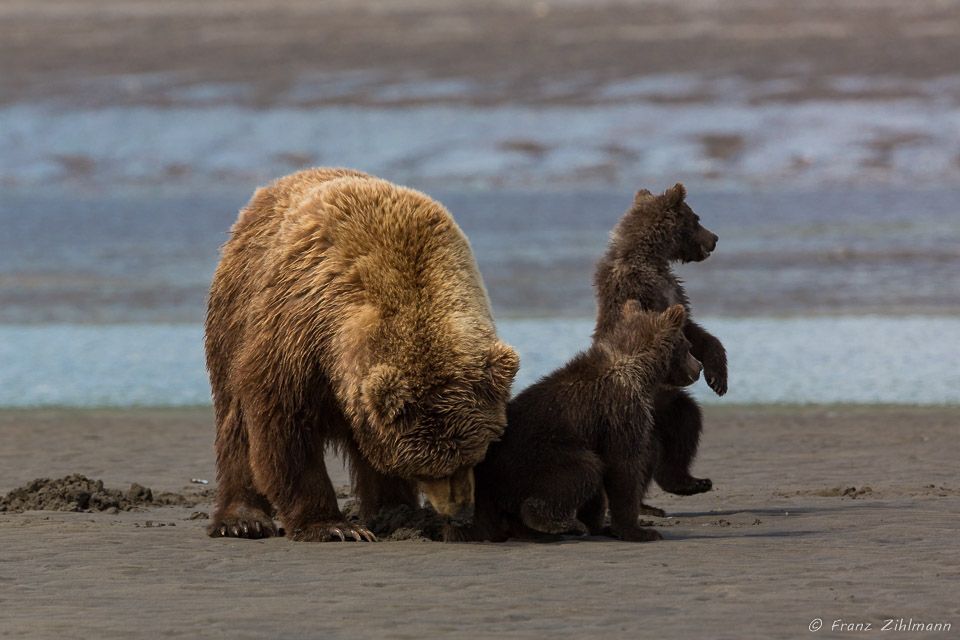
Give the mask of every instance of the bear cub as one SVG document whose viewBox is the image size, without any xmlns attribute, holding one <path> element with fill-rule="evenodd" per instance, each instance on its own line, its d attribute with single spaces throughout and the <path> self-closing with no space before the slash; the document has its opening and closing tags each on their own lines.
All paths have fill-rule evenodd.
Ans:
<svg viewBox="0 0 960 640">
<path fill-rule="evenodd" d="M 608 250 L 597 265 L 594 278 L 599 312 L 593 339 L 602 340 L 616 329 L 621 307 L 629 300 L 635 300 L 643 310 L 661 312 L 678 303 L 688 311 L 682 332 L 691 344 L 691 352 L 703 365 L 704 378 L 712 390 L 722 396 L 727 392 L 727 358 L 722 343 L 690 318 L 688 300 L 681 282 L 673 272 L 671 263 L 699 262 L 707 259 L 716 248 L 718 236 L 702 226 L 698 216 L 685 201 L 686 191 L 681 183 L 657 196 L 646 189 L 637 192 L 631 207 L 621 218 L 612 232 Z M 654 450 L 654 479 L 663 490 L 679 495 L 689 495 L 709 491 L 712 487 L 711 480 L 692 477 L 690 468 L 697 451 L 702 428 L 702 414 L 699 405 L 686 391 L 668 383 L 659 387 L 654 402 L 654 425 L 652 442 Z M 663 510 L 643 504 L 643 514 L 664 516 Z"/>
<path fill-rule="evenodd" d="M 698 380 L 702 366 L 690 353 L 690 344 L 682 332 L 687 317 L 683 305 L 676 305 L 661 313 L 644 312 L 635 300 L 624 303 L 617 326 L 563 366 L 520 393 L 507 406 L 508 426 L 501 441 L 492 444 L 484 461 L 476 467 L 476 517 L 471 527 L 446 526 L 446 541 L 502 541 L 511 536 L 562 535 L 608 535 L 630 541 L 649 541 L 662 538 L 658 532 L 638 526 L 639 506 L 654 471 L 651 451 L 653 399 L 659 385 L 686 386 Z M 609 502 L 611 526 L 603 526 Z"/>
</svg>

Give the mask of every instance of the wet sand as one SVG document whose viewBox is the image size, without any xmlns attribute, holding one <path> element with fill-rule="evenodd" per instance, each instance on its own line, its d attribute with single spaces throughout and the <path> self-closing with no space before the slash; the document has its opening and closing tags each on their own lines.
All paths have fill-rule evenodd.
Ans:
<svg viewBox="0 0 960 640">
<path fill-rule="evenodd" d="M 0 515 L 0 620 L 5 636 L 126 638 L 136 630 L 168 636 L 291 637 L 647 637 L 798 637 L 815 617 L 825 620 L 824 636 L 834 621 L 872 622 L 876 630 L 889 618 L 960 625 L 960 608 L 955 597 L 960 569 L 955 540 L 960 497 L 955 458 L 960 442 L 956 409 L 879 407 L 708 408 L 706 433 L 695 472 L 714 479 L 714 491 L 685 499 L 653 491 L 648 500 L 674 517 L 656 521 L 666 540 L 639 545 L 599 539 L 455 545 L 419 541 L 311 544 L 275 539 L 260 541 L 211 540 L 202 535 L 205 521 L 189 518 L 211 506 L 160 507 L 114 515 L 41 511 Z M 192 478 L 214 479 L 210 409 L 47 411 L 0 411 L 0 493 L 35 479 L 81 473 L 123 490 L 135 481 L 156 491 L 193 492 Z M 341 464 L 329 464 L 335 486 L 348 481 Z"/>
<path fill-rule="evenodd" d="M 767 99 L 781 101 L 852 96 L 829 85 L 823 77 L 850 75 L 918 79 L 957 74 L 955 61 L 960 53 L 960 14 L 956 0 L 914 0 L 908 3 L 862 0 L 806 2 L 735 0 L 719 3 L 708 0 L 673 2 L 660 0 L 527 2 L 515 0 L 478 4 L 463 0 L 407 0 L 370 2 L 279 0 L 221 0 L 213 2 L 138 0 L 79 0 L 39 3 L 22 0 L 5 2 L 0 13 L 0 59 L 17 61 L 0 69 L 0 103 L 49 96 L 95 104 L 172 104 L 179 99 L 168 90 L 217 83 L 224 93 L 182 94 L 182 98 L 216 99 L 262 107 L 288 101 L 285 92 L 306 74 L 354 73 L 339 91 L 305 99 L 304 105 L 383 103 L 370 97 L 374 85 L 409 80 L 469 80 L 482 86 L 482 92 L 466 92 L 454 81 L 430 95 L 392 94 L 387 100 L 396 106 L 438 101 L 484 105 L 506 102 L 580 104 L 595 102 L 593 90 L 607 82 L 644 75 L 698 73 L 719 77 L 735 71 L 757 82 L 797 75 L 802 82 L 778 90 Z M 916 93 L 889 83 L 886 87 L 861 89 L 860 94 L 884 98 L 911 97 Z M 712 139 L 715 153 L 731 153 L 730 140 Z M 122 83 L 105 82 L 111 76 L 127 76 Z M 680 102 L 696 101 L 704 96 L 687 95 Z"/>
</svg>

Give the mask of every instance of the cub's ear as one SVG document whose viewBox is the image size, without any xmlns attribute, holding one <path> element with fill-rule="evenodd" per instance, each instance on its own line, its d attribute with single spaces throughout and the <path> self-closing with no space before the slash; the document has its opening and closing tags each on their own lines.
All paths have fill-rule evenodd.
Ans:
<svg viewBox="0 0 960 640">
<path fill-rule="evenodd" d="M 401 412 L 406 404 L 414 399 L 407 382 L 401 375 L 400 371 L 390 365 L 377 365 L 371 369 L 361 386 L 361 398 L 366 409 L 375 415 L 388 422 L 394 420 Z"/>
<path fill-rule="evenodd" d="M 639 189 L 635 194 L 634 203 L 637 203 L 648 198 L 653 196 L 652 192 L 647 189 Z"/>
<path fill-rule="evenodd" d="M 519 356 L 511 347 L 502 342 L 498 341 L 491 346 L 485 356 L 484 366 L 487 379 L 500 392 L 507 392 L 520 366 Z"/>
<path fill-rule="evenodd" d="M 630 299 L 622 306 L 621 317 L 624 321 L 628 321 L 632 320 L 642 313 L 644 312 L 638 300 Z"/>
<path fill-rule="evenodd" d="M 678 182 L 673 188 L 667 190 L 662 197 L 666 205 L 670 208 L 675 207 L 683 203 L 686 197 L 686 191 L 684 185 Z"/>
<path fill-rule="evenodd" d="M 682 329 L 686 321 L 686 311 L 683 305 L 677 304 L 672 306 L 666 311 L 661 314 L 664 328 L 669 331 L 676 331 Z"/>
</svg>

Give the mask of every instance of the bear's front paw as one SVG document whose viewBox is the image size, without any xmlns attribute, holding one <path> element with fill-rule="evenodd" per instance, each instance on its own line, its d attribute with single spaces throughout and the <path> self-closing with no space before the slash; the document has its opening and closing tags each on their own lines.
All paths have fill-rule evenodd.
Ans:
<svg viewBox="0 0 960 640">
<path fill-rule="evenodd" d="M 211 537 L 229 537 L 255 539 L 267 538 L 278 534 L 277 526 L 266 515 L 262 517 L 251 516 L 245 517 L 229 517 L 217 520 L 208 527 L 207 534 Z"/>
<path fill-rule="evenodd" d="M 660 517 L 662 518 L 667 516 L 664 510 L 656 507 L 651 506 L 641 502 L 639 509 L 639 514 L 642 515 Z"/>
<path fill-rule="evenodd" d="M 707 374 L 705 378 L 708 385 L 718 396 L 723 396 L 728 390 L 726 372 L 722 374 Z"/>
<path fill-rule="evenodd" d="M 377 542 L 376 536 L 365 527 L 347 522 L 338 522 L 336 523 L 317 523 L 292 530 L 287 536 L 291 539 L 296 541 L 319 542 L 345 541 L 370 542 Z"/>
<path fill-rule="evenodd" d="M 712 364 L 708 365 L 704 362 L 704 377 L 707 381 L 707 385 L 720 397 L 727 392 L 727 366 L 725 363 L 719 364 Z"/>
<path fill-rule="evenodd" d="M 635 542 L 649 542 L 663 539 L 663 536 L 658 532 L 652 529 L 638 527 L 611 527 L 606 528 L 605 535 L 626 541 Z"/>
<path fill-rule="evenodd" d="M 687 496 L 707 492 L 712 489 L 712 480 L 705 478 L 699 478 L 689 476 L 679 481 L 670 484 L 660 483 L 661 488 L 665 491 L 678 495 Z"/>
<path fill-rule="evenodd" d="M 728 389 L 727 376 L 727 365 L 725 353 L 721 345 L 719 347 L 706 355 L 703 360 L 704 376 L 705 380 L 710 388 L 719 396 L 724 396 Z"/>
</svg>

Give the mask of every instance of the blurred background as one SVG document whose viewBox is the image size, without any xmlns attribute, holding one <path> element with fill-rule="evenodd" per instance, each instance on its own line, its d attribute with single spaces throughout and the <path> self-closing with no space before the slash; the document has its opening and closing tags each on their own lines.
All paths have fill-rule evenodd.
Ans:
<svg viewBox="0 0 960 640">
<path fill-rule="evenodd" d="M 611 229 L 641 187 L 660 192 L 681 181 L 704 224 L 721 237 L 709 261 L 681 267 L 695 316 L 727 345 L 731 363 L 730 392 L 723 402 L 960 404 L 960 62 L 960 2 L 949 0 L 637 0 L 633 1 L 299 0 L 0 0 L 0 407 L 205 405 L 209 400 L 201 343 L 205 297 L 227 230 L 256 187 L 297 169 L 320 165 L 350 167 L 423 190 L 445 204 L 471 239 L 503 336 L 523 355 L 519 389 L 589 343 L 594 307 L 591 276 Z M 718 402 L 701 381 L 696 392 L 706 402 Z"/>
</svg>

